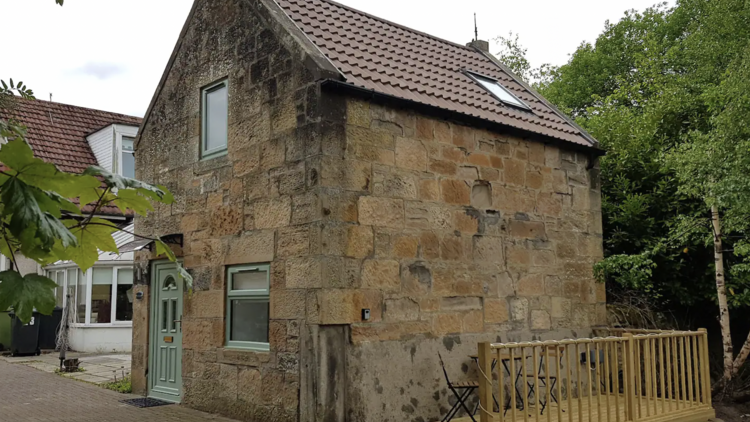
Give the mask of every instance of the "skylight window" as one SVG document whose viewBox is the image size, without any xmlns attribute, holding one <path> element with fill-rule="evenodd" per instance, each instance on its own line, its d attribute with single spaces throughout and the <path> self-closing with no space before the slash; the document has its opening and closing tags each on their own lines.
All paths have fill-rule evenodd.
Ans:
<svg viewBox="0 0 750 422">
<path fill-rule="evenodd" d="M 489 92 L 496 98 L 505 104 L 526 110 L 530 110 L 530 107 L 523 102 L 504 87 L 496 80 L 492 79 L 472 73 L 469 73 L 470 76 Z"/>
</svg>

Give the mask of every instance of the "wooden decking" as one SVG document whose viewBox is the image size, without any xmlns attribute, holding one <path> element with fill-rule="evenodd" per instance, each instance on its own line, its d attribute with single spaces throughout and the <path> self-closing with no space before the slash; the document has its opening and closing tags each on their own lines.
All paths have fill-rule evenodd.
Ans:
<svg viewBox="0 0 750 422">
<path fill-rule="evenodd" d="M 517 409 L 514 417 L 512 409 L 508 409 L 503 418 L 497 413 L 493 414 L 492 422 L 626 422 L 625 410 L 623 406 L 618 407 L 610 406 L 610 413 L 606 412 L 607 406 L 598 405 L 595 397 L 590 404 L 587 396 L 580 400 L 580 409 L 577 399 L 572 400 L 571 409 L 568 409 L 567 401 L 563 401 L 562 406 L 553 403 L 550 407 L 545 408 L 543 415 L 539 409 L 532 404 L 526 412 Z M 641 403 L 639 415 L 634 421 L 655 422 L 706 422 L 715 417 L 715 411 L 711 407 L 704 405 L 672 402 L 672 410 L 667 413 L 661 410 L 663 405 L 665 411 L 671 405 L 667 401 L 643 399 Z M 472 422 L 469 417 L 452 419 L 457 422 Z M 619 401 L 624 402 L 625 396 L 619 395 Z M 659 411 L 660 415 L 655 415 L 654 406 Z M 479 413 L 474 418 L 479 421 Z M 611 401 L 616 398 L 610 397 Z"/>
</svg>

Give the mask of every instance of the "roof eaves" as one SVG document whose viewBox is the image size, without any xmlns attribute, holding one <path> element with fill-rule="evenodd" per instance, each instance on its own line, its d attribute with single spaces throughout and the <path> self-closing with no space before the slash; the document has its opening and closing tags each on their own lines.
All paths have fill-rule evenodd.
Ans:
<svg viewBox="0 0 750 422">
<path fill-rule="evenodd" d="M 478 52 L 480 53 L 496 65 L 503 71 L 507 73 L 514 81 L 522 86 L 533 96 L 539 101 L 548 107 L 562 119 L 576 129 L 580 131 L 582 136 L 591 143 L 591 146 L 598 149 L 599 147 L 599 142 L 584 129 L 581 127 L 572 119 L 547 100 L 537 92 L 531 86 L 518 76 L 509 68 L 505 65 L 493 55 L 487 52 L 474 48 Z"/>
</svg>

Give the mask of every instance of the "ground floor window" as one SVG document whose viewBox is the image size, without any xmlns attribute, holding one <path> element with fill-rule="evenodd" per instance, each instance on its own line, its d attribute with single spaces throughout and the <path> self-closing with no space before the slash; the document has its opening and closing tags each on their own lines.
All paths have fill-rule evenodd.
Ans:
<svg viewBox="0 0 750 422">
<path fill-rule="evenodd" d="M 226 330 L 227 346 L 241 348 L 265 351 L 269 350 L 269 290 L 269 265 L 244 265 L 228 267 L 227 272 L 227 305 Z"/>
<path fill-rule="evenodd" d="M 47 269 L 47 276 L 58 284 L 55 292 L 57 305 L 61 307 L 70 306 L 75 310 L 73 318 L 75 323 L 90 324 L 106 324 L 116 322 L 127 322 L 132 321 L 133 309 L 133 271 L 132 266 L 97 266 L 84 273 L 76 268 Z"/>
</svg>

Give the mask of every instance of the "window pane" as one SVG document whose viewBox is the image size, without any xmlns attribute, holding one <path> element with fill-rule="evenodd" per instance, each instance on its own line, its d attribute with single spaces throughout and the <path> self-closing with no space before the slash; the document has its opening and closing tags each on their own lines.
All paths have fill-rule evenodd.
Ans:
<svg viewBox="0 0 750 422">
<path fill-rule="evenodd" d="M 76 322 L 81 323 L 85 323 L 86 308 L 87 298 L 87 275 L 78 269 L 78 277 L 77 300 L 77 317 Z"/>
<path fill-rule="evenodd" d="M 91 318 L 91 323 L 111 323 L 111 307 L 112 285 L 108 285 L 94 284 L 92 287 L 92 298 L 90 314 Z"/>
<path fill-rule="evenodd" d="M 503 102 L 524 108 L 528 108 L 525 104 L 512 95 L 503 87 L 497 82 L 483 77 L 476 76 L 478 81 L 488 90 Z"/>
<path fill-rule="evenodd" d="M 133 311 L 133 295 L 132 274 L 132 270 L 118 270 L 118 280 L 116 301 L 116 321 L 132 321 Z M 122 273 L 127 271 L 130 275 L 130 284 L 121 284 L 120 281 Z"/>
<path fill-rule="evenodd" d="M 67 291 L 65 301 L 64 300 L 65 306 L 71 306 L 71 309 L 75 309 L 76 297 L 76 290 L 78 269 L 67 269 Z M 69 300 L 67 296 L 70 296 Z"/>
<path fill-rule="evenodd" d="M 266 271 L 241 271 L 232 274 L 232 283 L 231 290 L 268 290 L 268 275 Z"/>
<path fill-rule="evenodd" d="M 243 299 L 231 300 L 230 341 L 240 341 L 264 343 L 268 343 L 269 315 L 269 304 L 268 300 L 262 301 Z"/>
<path fill-rule="evenodd" d="M 64 271 L 56 271 L 50 273 L 48 277 L 57 283 L 57 287 L 55 288 L 56 302 L 56 306 L 62 307 L 64 300 Z"/>
<path fill-rule="evenodd" d="M 135 178 L 135 165 L 134 154 L 131 152 L 127 152 L 123 151 L 122 156 L 121 162 L 122 166 L 122 176 L 129 178 Z"/>
<path fill-rule="evenodd" d="M 122 147 L 123 151 L 131 151 L 131 153 L 134 149 L 134 138 L 125 136 L 122 136 Z"/>
<path fill-rule="evenodd" d="M 112 285 L 112 277 L 113 269 L 110 267 L 106 268 L 93 268 L 93 285 Z"/>
<path fill-rule="evenodd" d="M 227 126 L 228 106 L 227 89 L 226 84 L 211 91 L 206 92 L 205 107 L 205 117 L 204 121 L 205 127 L 204 151 L 210 151 L 226 147 L 227 139 Z"/>
</svg>

